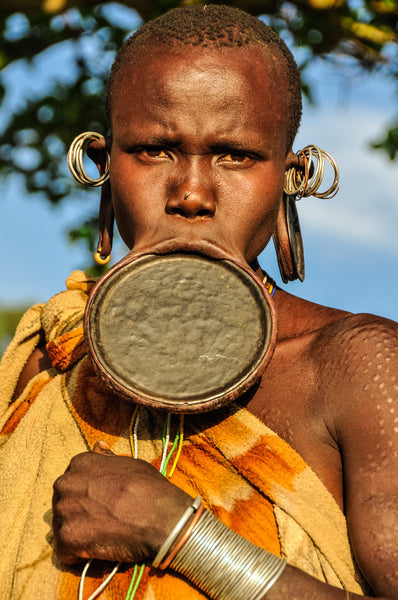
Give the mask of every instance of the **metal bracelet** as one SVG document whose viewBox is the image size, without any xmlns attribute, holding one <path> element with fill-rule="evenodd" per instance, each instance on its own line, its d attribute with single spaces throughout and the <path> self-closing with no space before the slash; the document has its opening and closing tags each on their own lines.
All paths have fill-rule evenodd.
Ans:
<svg viewBox="0 0 398 600">
<path fill-rule="evenodd" d="M 188 507 L 184 513 L 181 518 L 173 529 L 160 548 L 155 558 L 152 563 L 152 566 L 158 567 L 176 539 L 193 514 L 193 513 L 197 511 L 203 501 L 199 495 L 194 500 L 191 506 Z"/>
<path fill-rule="evenodd" d="M 210 512 L 205 511 L 187 541 L 171 562 L 170 567 L 184 576 L 214 600 L 261 600 L 281 575 L 286 565 L 286 561 L 258 547 L 227 527 Z"/>
</svg>

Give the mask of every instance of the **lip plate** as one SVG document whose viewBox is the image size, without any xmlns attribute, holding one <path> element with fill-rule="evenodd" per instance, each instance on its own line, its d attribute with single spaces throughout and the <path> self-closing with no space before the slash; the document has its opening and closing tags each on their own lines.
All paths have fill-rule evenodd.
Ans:
<svg viewBox="0 0 398 600">
<path fill-rule="evenodd" d="M 273 353 L 276 337 L 276 316 L 271 298 L 261 282 L 249 267 L 232 260 L 217 248 L 217 259 L 201 253 L 188 254 L 180 252 L 159 255 L 151 253 L 136 254 L 131 253 L 103 277 L 92 290 L 85 314 L 85 337 L 94 368 L 106 385 L 129 401 L 176 413 L 204 412 L 218 408 L 239 397 L 261 376 Z M 212 300 L 218 300 L 219 293 L 213 280 L 208 290 L 192 290 L 192 285 L 196 285 L 195 277 L 182 288 L 182 294 L 189 292 L 182 305 L 176 307 L 171 300 L 176 294 L 175 280 L 161 299 L 163 315 L 154 325 L 153 319 L 146 309 L 149 302 L 156 296 L 160 282 L 163 287 L 165 267 L 182 260 L 184 264 L 177 277 L 177 282 L 186 275 L 187 266 L 206 266 L 201 276 L 203 282 L 214 268 L 221 273 L 236 280 L 237 289 L 243 285 L 245 298 L 248 290 L 256 307 L 258 328 L 262 330 L 253 336 L 252 313 L 240 327 L 232 326 L 230 331 L 209 331 L 208 323 L 221 319 L 225 330 L 225 318 L 232 311 L 219 301 L 218 316 L 213 315 L 212 304 L 207 302 L 206 294 L 213 293 Z M 158 266 L 158 279 L 138 308 L 133 304 L 123 313 L 125 306 L 132 299 L 123 299 L 120 291 L 130 277 L 136 278 L 139 271 L 142 283 L 148 275 L 148 267 Z M 226 337 L 227 341 L 237 333 L 242 336 L 233 344 L 222 342 L 222 351 L 214 353 L 203 369 L 200 359 L 215 339 Z M 209 315 L 197 325 L 193 326 L 193 313 L 188 311 L 187 320 L 176 316 L 176 311 L 185 312 L 200 295 L 205 301 L 205 306 L 200 306 L 198 311 Z M 148 322 L 143 324 L 144 336 L 137 335 L 137 324 L 130 330 L 127 325 L 133 311 L 139 314 L 144 308 Z M 173 321 L 169 329 L 169 345 L 161 343 L 162 353 L 156 346 L 156 335 L 161 341 L 164 336 L 159 330 L 163 322 L 170 323 L 170 313 Z M 214 379 L 214 355 L 219 362 L 220 371 L 229 370 L 233 375 L 217 381 L 213 388 L 209 380 Z M 163 383 L 157 389 L 150 385 L 151 376 L 159 369 L 167 374 L 166 393 Z M 121 367 L 118 363 L 119 358 L 129 354 L 132 348 L 138 347 L 146 335 L 150 343 L 144 343 L 143 356 L 134 352 Z M 195 377 L 195 368 L 198 372 L 197 380 L 186 395 L 183 390 L 188 371 Z M 231 371 L 234 361 L 243 355 L 250 358 L 250 364 L 238 368 L 238 373 Z M 247 337 L 254 337 L 257 335 L 256 347 L 245 353 L 243 347 Z M 120 312 L 120 321 L 106 326 L 112 311 Z M 192 328 L 194 332 L 190 345 L 184 347 L 181 341 Z M 149 362 L 149 373 L 143 383 L 141 372 L 145 371 L 145 362 Z M 192 364 L 186 361 L 187 355 L 194 354 L 198 345 L 199 349 Z M 173 376 L 168 377 L 171 361 L 175 361 Z M 131 362 L 139 369 L 135 374 L 129 373 Z M 135 336 L 134 344 L 126 343 L 126 336 Z M 235 307 L 235 317 L 241 318 L 240 307 Z M 181 333 L 177 329 L 179 322 L 183 320 Z M 112 345 L 121 346 L 115 353 Z M 199 384 L 202 380 L 205 384 L 202 391 Z M 124 331 L 124 339 L 119 335 L 120 331 Z M 103 308 L 108 302 L 108 310 Z M 180 357 L 176 362 L 176 352 Z M 111 335 L 116 330 L 117 336 Z"/>
</svg>

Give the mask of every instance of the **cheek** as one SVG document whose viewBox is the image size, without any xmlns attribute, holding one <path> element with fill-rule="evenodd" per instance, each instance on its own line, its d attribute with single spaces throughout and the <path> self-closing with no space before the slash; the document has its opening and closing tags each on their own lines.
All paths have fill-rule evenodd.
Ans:
<svg viewBox="0 0 398 600">
<path fill-rule="evenodd" d="M 114 205 L 115 218 L 118 230 L 122 239 L 129 249 L 133 247 L 136 234 L 134 222 L 134 218 L 132 217 L 131 213 L 118 203 L 112 200 Z"/>
<path fill-rule="evenodd" d="M 126 193 L 125 184 L 120 185 L 120 181 L 111 172 L 110 183 L 111 181 L 112 201 L 116 223 L 120 234 L 123 240 L 128 247 L 131 248 L 135 235 L 135 225 L 136 219 L 134 213 L 134 205 L 128 193 Z"/>
<path fill-rule="evenodd" d="M 251 237 L 248 240 L 245 252 L 247 262 L 252 262 L 265 248 L 268 244 L 271 238 L 275 228 L 277 213 L 278 215 L 278 207 L 272 213 L 268 213 L 264 219 L 255 221 Z"/>
<path fill-rule="evenodd" d="M 153 194 L 147 191 L 151 189 L 147 182 L 143 181 L 141 177 L 130 168 L 126 168 L 122 161 L 114 161 L 110 171 L 110 178 L 112 193 L 112 200 L 116 221 L 120 235 L 130 249 L 133 245 L 138 233 L 150 223 L 153 210 Z"/>
<path fill-rule="evenodd" d="M 256 201 L 250 206 L 249 217 L 246 223 L 246 247 L 245 252 L 248 262 L 252 261 L 262 252 L 269 242 L 275 229 L 279 209 L 283 194 L 283 184 L 284 178 L 278 173 L 272 180 L 274 184 L 257 188 Z"/>
<path fill-rule="evenodd" d="M 275 219 L 283 193 L 284 179 L 284 171 L 270 166 L 266 168 L 262 169 L 256 178 L 251 181 L 247 182 L 246 189 L 241 190 L 241 204 L 243 209 L 250 214 L 252 223 L 264 227 Z"/>
</svg>

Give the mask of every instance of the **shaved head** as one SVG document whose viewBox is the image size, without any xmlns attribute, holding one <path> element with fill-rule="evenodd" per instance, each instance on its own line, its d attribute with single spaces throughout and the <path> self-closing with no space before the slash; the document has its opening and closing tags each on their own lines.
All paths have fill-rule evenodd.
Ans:
<svg viewBox="0 0 398 600">
<path fill-rule="evenodd" d="M 170 52 L 180 50 L 185 46 L 216 49 L 231 48 L 240 48 L 258 46 L 265 50 L 281 67 L 286 76 L 286 83 L 288 95 L 288 148 L 291 147 L 300 124 L 302 108 L 300 72 L 289 49 L 274 31 L 260 20 L 239 9 L 221 5 L 196 5 L 174 9 L 145 24 L 126 41 L 117 54 L 112 67 L 108 84 L 107 101 L 107 117 L 111 124 L 112 96 L 115 88 L 114 83 L 119 72 L 127 67 L 132 67 L 145 56 L 150 55 L 154 47 L 166 47 Z"/>
</svg>

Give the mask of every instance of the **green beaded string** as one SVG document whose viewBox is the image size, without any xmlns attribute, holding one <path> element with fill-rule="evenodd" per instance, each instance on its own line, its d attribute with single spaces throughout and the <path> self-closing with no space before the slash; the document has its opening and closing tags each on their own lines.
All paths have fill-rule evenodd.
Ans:
<svg viewBox="0 0 398 600">
<path fill-rule="evenodd" d="M 125 600 L 133 600 L 143 575 L 145 568 L 145 563 L 142 563 L 140 567 L 135 563 L 132 577 L 126 596 Z M 138 578 L 137 576 L 138 573 Z"/>
</svg>

